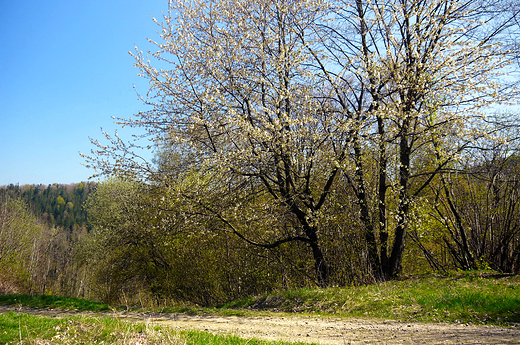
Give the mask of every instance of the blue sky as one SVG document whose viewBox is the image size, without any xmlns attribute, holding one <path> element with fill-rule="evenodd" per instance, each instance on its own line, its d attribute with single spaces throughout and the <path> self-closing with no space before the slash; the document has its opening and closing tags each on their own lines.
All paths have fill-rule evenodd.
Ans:
<svg viewBox="0 0 520 345">
<path fill-rule="evenodd" d="M 127 117 L 147 108 L 139 101 L 133 86 L 141 93 L 146 94 L 148 82 L 137 76 L 138 71 L 133 65 L 133 59 L 128 53 L 136 45 L 143 51 L 154 48 L 147 42 L 147 38 L 158 39 L 158 26 L 152 21 L 152 17 L 161 18 L 163 12 L 167 12 L 167 0 L 92 0 L 6 1 L 0 0 L 0 186 L 12 183 L 29 184 L 71 183 L 87 180 L 94 172 L 82 166 L 83 161 L 78 152 L 89 153 L 92 147 L 88 136 L 102 140 L 100 127 L 109 132 L 117 128 L 113 123 L 112 116 Z"/>
</svg>

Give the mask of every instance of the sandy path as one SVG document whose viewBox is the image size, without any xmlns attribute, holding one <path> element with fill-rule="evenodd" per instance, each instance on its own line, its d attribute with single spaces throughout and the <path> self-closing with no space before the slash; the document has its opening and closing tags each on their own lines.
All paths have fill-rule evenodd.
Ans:
<svg viewBox="0 0 520 345">
<path fill-rule="evenodd" d="M 520 344 L 520 328 L 504 328 L 500 327 L 421 323 L 407 323 L 392 321 L 380 321 L 352 319 L 284 317 L 257 317 L 253 318 L 208 316 L 194 316 L 178 315 L 177 317 L 156 319 L 155 322 L 180 329 L 189 328 L 210 331 L 216 333 L 231 333 L 243 338 L 257 338 L 269 340 L 299 341 L 312 343 L 337 345 L 352 344 Z"/>
<path fill-rule="evenodd" d="M 382 321 L 320 317 L 234 317 L 212 316 L 193 316 L 181 314 L 118 313 L 112 316 L 167 326 L 177 329 L 192 329 L 208 331 L 214 333 L 226 333 L 233 334 L 245 339 L 254 338 L 269 340 L 297 341 L 310 343 L 338 345 L 353 344 L 520 344 L 520 328 L 432 323 L 410 323 L 394 321 Z M 79 314 L 74 312 L 69 312 L 0 306 L 0 313 L 7 312 L 11 310 L 43 316 L 65 317 Z M 91 313 L 80 313 L 84 315 L 96 315 Z"/>
</svg>

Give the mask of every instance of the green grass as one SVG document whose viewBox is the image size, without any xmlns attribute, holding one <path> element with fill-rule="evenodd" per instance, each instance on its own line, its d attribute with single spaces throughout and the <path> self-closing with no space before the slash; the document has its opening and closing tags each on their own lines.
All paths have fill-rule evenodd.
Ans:
<svg viewBox="0 0 520 345">
<path fill-rule="evenodd" d="M 484 272 L 455 273 L 449 276 L 435 276 L 421 277 L 364 286 L 320 289 L 303 289 L 278 292 L 263 296 L 251 297 L 213 308 L 163 308 L 152 311 L 161 312 L 196 314 L 215 314 L 229 316 L 246 316 L 265 315 L 275 312 L 317 314 L 326 316 L 331 315 L 345 317 L 389 319 L 407 321 L 417 321 L 509 325 L 520 325 L 520 276 L 503 276 Z M 96 303 L 81 299 L 51 296 L 0 295 L 0 304 L 12 304 L 27 307 L 73 309 L 96 311 L 103 311 L 111 309 L 105 304 Z"/>
<path fill-rule="evenodd" d="M 0 295 L 0 304 L 7 305 L 12 305 L 36 308 L 58 309 L 71 310 L 98 311 L 106 311 L 110 310 L 109 306 L 106 304 L 94 302 L 84 299 L 64 297 L 48 295 Z"/>
<path fill-rule="evenodd" d="M 166 327 L 161 327 L 149 324 L 129 322 L 110 317 L 92 318 L 83 317 L 61 318 L 49 318 L 11 312 L 0 316 L 0 344 L 71 344 L 113 344 L 117 345 L 130 344 L 161 344 L 184 345 L 281 345 L 300 344 L 302 343 L 272 342 L 250 339 L 242 339 L 234 336 L 224 335 L 213 335 L 207 332 L 193 331 L 179 331 Z"/>
<path fill-rule="evenodd" d="M 432 277 L 414 278 L 401 281 L 394 281 L 365 286 L 342 288 L 312 289 L 303 289 L 291 291 L 284 291 L 254 298 L 249 298 L 224 305 L 223 309 L 235 308 L 244 309 L 259 309 L 288 312 L 330 314 L 347 317 L 357 317 L 402 320 L 508 325 L 520 323 L 520 276 L 509 276 L 498 278 L 492 275 L 475 273 L 448 277 Z"/>
<path fill-rule="evenodd" d="M 34 317 L 11 312 L 8 314 L 0 315 L 0 344 L 8 344 L 13 343 L 13 344 L 25 339 L 32 338 L 37 334 L 44 331 L 46 336 L 51 337 L 55 334 L 54 328 L 58 326 L 64 322 L 59 319 L 38 317 Z"/>
</svg>

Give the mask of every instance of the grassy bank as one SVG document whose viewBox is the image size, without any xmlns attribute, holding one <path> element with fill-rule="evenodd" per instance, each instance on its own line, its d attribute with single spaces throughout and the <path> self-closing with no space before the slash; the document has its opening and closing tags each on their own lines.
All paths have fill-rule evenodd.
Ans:
<svg viewBox="0 0 520 345">
<path fill-rule="evenodd" d="M 347 317 L 355 317 L 418 321 L 511 325 L 520 324 L 520 276 L 502 276 L 486 273 L 471 272 L 473 273 L 462 273 L 452 276 L 435 276 L 416 278 L 358 287 L 317 289 L 303 289 L 292 291 L 286 291 L 242 300 L 223 305 L 223 309 L 249 309 L 304 313 L 332 314 Z"/>
</svg>

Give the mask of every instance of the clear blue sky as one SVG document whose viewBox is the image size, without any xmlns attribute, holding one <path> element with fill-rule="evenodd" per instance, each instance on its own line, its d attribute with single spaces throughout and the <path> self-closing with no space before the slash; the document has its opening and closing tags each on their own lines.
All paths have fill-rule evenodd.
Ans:
<svg viewBox="0 0 520 345">
<path fill-rule="evenodd" d="M 0 186 L 12 183 L 29 184 L 71 183 L 87 180 L 94 172 L 81 165 L 84 161 L 77 152 L 90 153 L 91 146 L 89 136 L 102 140 L 100 127 L 110 132 L 117 128 L 113 123 L 112 116 L 127 117 L 146 108 L 139 100 L 133 86 L 141 93 L 146 94 L 148 82 L 137 76 L 138 71 L 133 65 L 133 59 L 128 53 L 137 45 L 143 52 L 152 48 L 146 38 L 157 39 L 159 27 L 152 21 L 152 17 L 163 18 L 161 13 L 167 11 L 168 0 L 56 0 L 42 1 L 38 0 L 10 1 L 0 1 Z"/>
</svg>

